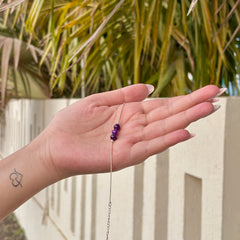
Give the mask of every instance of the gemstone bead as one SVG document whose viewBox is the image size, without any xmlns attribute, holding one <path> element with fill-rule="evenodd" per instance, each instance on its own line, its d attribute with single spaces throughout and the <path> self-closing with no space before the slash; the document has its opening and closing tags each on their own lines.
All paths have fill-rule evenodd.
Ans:
<svg viewBox="0 0 240 240">
<path fill-rule="evenodd" d="M 120 125 L 119 124 L 115 124 L 114 127 L 114 129 L 119 130 L 120 130 Z"/>
<path fill-rule="evenodd" d="M 116 130 L 115 128 L 112 132 L 112 135 L 116 135 L 117 137 L 118 132 L 117 128 Z"/>
<path fill-rule="evenodd" d="M 119 124 L 115 124 L 112 131 L 112 135 L 110 136 L 111 140 L 115 141 L 116 140 L 117 140 L 118 131 L 120 130 L 120 125 Z"/>
<path fill-rule="evenodd" d="M 114 141 L 117 140 L 117 136 L 112 134 L 110 138 L 112 138 L 110 139 Z"/>
</svg>

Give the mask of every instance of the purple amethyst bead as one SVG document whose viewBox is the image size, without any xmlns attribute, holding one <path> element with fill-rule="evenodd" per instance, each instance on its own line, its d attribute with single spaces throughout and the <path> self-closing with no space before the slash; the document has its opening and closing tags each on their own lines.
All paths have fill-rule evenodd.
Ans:
<svg viewBox="0 0 240 240">
<path fill-rule="evenodd" d="M 116 135 L 117 137 L 118 132 L 117 128 L 116 130 L 115 128 L 112 132 L 112 135 Z"/>
<path fill-rule="evenodd" d="M 113 134 L 112 134 L 110 138 L 112 138 L 110 139 L 114 141 L 117 140 L 117 136 Z"/>
<path fill-rule="evenodd" d="M 114 127 L 114 129 L 119 130 L 120 130 L 120 125 L 119 124 L 115 124 Z"/>
</svg>

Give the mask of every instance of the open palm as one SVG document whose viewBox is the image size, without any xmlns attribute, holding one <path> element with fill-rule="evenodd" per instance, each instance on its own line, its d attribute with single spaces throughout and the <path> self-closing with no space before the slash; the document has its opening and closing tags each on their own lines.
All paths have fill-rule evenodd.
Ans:
<svg viewBox="0 0 240 240">
<path fill-rule="evenodd" d="M 105 172 L 109 171 L 109 158 L 111 146 L 111 142 L 110 137 L 113 126 L 118 120 L 120 113 L 122 104 L 125 103 L 123 109 L 120 120 L 121 129 L 118 138 L 114 143 L 113 148 L 113 169 L 117 170 L 140 163 L 150 156 L 163 151 L 169 147 L 178 143 L 189 139 L 192 135 L 185 129 L 190 123 L 206 116 L 214 112 L 214 107 L 211 101 L 219 92 L 219 88 L 215 86 L 211 85 L 185 96 L 166 99 L 155 99 L 143 101 L 149 94 L 147 86 L 143 84 L 139 84 L 113 91 L 92 95 L 79 101 L 59 112 L 56 115 L 46 130 L 48 137 L 47 146 L 50 158 L 55 167 L 63 177 L 70 176 L 76 174 Z"/>
</svg>

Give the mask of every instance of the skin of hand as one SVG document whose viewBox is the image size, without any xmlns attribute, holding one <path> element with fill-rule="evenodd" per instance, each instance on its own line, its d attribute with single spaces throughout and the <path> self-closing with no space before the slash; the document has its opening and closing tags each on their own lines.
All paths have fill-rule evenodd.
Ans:
<svg viewBox="0 0 240 240">
<path fill-rule="evenodd" d="M 58 112 L 45 130 L 31 145 L 41 146 L 40 154 L 43 164 L 54 177 L 56 181 L 73 175 L 80 174 L 109 172 L 109 159 L 111 144 L 110 136 L 114 125 L 117 121 L 120 113 L 121 105 L 125 102 L 120 120 L 120 129 L 118 138 L 113 145 L 113 169 L 114 171 L 140 163 L 150 156 L 159 153 L 180 142 L 190 139 L 193 136 L 185 129 L 189 124 L 214 112 L 214 107 L 211 101 L 219 92 L 219 88 L 213 85 L 207 86 L 188 95 L 178 97 L 162 99 L 151 99 L 144 101 L 152 90 L 151 86 L 143 84 L 136 84 L 118 90 L 92 95 L 81 100 Z"/>
</svg>

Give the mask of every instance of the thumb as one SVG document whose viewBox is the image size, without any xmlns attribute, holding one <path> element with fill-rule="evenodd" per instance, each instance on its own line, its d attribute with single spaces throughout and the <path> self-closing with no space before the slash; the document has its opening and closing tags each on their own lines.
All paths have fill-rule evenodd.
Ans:
<svg viewBox="0 0 240 240">
<path fill-rule="evenodd" d="M 154 86 L 147 84 L 137 84 L 129 86 L 120 89 L 102 93 L 92 95 L 89 98 L 96 103 L 97 106 L 108 106 L 119 105 L 123 103 L 132 102 L 136 102 L 143 101 L 150 94 L 154 91 Z"/>
</svg>

